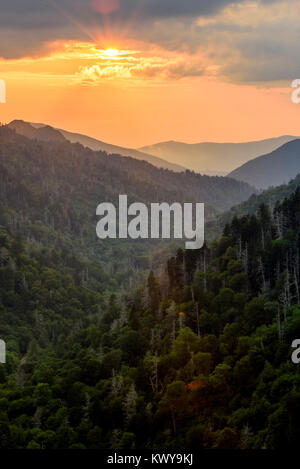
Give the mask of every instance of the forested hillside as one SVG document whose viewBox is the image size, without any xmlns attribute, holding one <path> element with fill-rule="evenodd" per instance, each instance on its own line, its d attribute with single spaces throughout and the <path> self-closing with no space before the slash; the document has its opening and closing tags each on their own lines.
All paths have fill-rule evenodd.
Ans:
<svg viewBox="0 0 300 469">
<path fill-rule="evenodd" d="M 147 163 L 130 158 L 118 156 L 111 157 L 103 152 L 94 152 L 78 144 L 72 144 L 66 141 L 33 141 L 17 134 L 3 125 L 0 130 L 0 224 L 23 236 L 36 249 L 48 249 L 55 256 L 58 250 L 66 250 L 80 258 L 86 266 L 79 274 L 93 284 L 93 270 L 100 271 L 110 288 L 121 287 L 125 289 L 138 279 L 140 272 L 148 268 L 153 259 L 149 261 L 149 254 L 166 248 L 166 244 L 160 241 L 134 240 L 108 240 L 101 241 L 96 238 L 96 206 L 103 201 L 113 202 L 117 207 L 119 194 L 127 194 L 129 203 L 139 201 L 149 203 L 162 201 L 169 202 L 206 202 L 206 218 L 210 219 L 218 211 L 247 198 L 253 191 L 250 186 L 230 179 L 200 176 L 190 172 L 178 173 L 156 168 Z M 92 262 L 92 266 L 88 267 L 87 262 Z"/>
<path fill-rule="evenodd" d="M 33 257 L 26 243 L 17 238 L 10 229 L 1 229 L 0 303 L 1 309 L 0 335 L 8 342 L 8 364 L 0 367 L 0 443 L 3 448 L 171 448 L 175 450 L 190 448 L 292 448 L 298 445 L 300 409 L 300 376 L 297 366 L 291 362 L 291 342 L 300 334 L 300 310 L 299 306 L 300 188 L 291 197 L 277 204 L 272 214 L 263 204 L 257 214 L 235 219 L 225 228 L 222 239 L 198 251 L 179 251 L 166 265 L 165 274 L 156 279 L 151 271 L 145 286 L 119 300 L 112 294 L 107 302 L 96 286 L 93 292 L 70 271 L 62 275 L 60 267 L 66 258 L 54 255 L 48 268 L 42 255 Z"/>
<path fill-rule="evenodd" d="M 298 449 L 300 438 L 300 129 L 299 125 L 300 95 L 299 58 L 300 0 L 0 0 L 0 448 L 21 459 L 22 467 L 27 457 L 60 460 L 64 451 L 79 464 L 80 456 L 86 466 L 92 449 L 99 469 L 113 465 L 141 469 L 161 464 L 209 469 L 215 457 L 230 458 L 230 467 L 236 458 L 270 458 L 270 450 L 283 450 L 285 456 Z"/>
<path fill-rule="evenodd" d="M 293 179 L 289 183 L 267 189 L 259 193 L 252 194 L 249 199 L 239 204 L 232 207 L 219 215 L 214 219 L 210 221 L 206 224 L 206 239 L 213 240 L 221 236 L 223 230 L 226 224 L 231 222 L 235 216 L 240 217 L 249 214 L 256 214 L 259 210 L 260 206 L 263 204 L 267 206 L 272 213 L 277 202 L 290 196 L 297 188 L 300 184 L 300 175 L 298 175 Z"/>
<path fill-rule="evenodd" d="M 42 124 L 34 124 L 22 121 L 23 120 L 14 120 L 8 124 L 8 127 L 14 130 L 19 134 L 32 139 L 43 140 L 47 141 L 56 139 L 58 141 L 66 140 L 72 143 L 79 143 L 85 147 L 95 151 L 103 151 L 109 154 L 116 154 L 124 156 L 128 156 L 139 160 L 146 161 L 159 168 L 163 168 L 178 172 L 185 171 L 185 167 L 174 164 L 160 158 L 132 149 L 122 147 L 106 143 L 101 141 L 87 136 L 66 131 L 62 129 L 56 129 L 48 125 Z"/>
</svg>

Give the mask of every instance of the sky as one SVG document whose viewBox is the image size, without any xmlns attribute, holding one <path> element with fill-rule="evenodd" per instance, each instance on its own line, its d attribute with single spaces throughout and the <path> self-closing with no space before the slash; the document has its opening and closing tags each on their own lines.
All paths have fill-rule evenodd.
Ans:
<svg viewBox="0 0 300 469">
<path fill-rule="evenodd" d="M 255 1 L 195 0 L 0 0 L 0 79 L 5 80 L 7 89 L 7 103 L 0 105 L 0 121 L 5 123 L 15 119 L 48 124 L 71 131 L 83 133 L 109 143 L 135 148 L 157 142 L 173 140 L 193 143 L 205 141 L 236 142 L 255 140 L 287 134 L 300 136 L 300 106 L 291 101 L 292 81 L 300 77 L 300 0 L 259 0 Z"/>
</svg>

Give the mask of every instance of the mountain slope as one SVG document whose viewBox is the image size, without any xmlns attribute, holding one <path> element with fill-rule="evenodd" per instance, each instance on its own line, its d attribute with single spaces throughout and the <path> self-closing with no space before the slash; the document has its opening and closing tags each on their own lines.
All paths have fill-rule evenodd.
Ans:
<svg viewBox="0 0 300 469">
<path fill-rule="evenodd" d="M 194 144 L 189 144 L 171 141 L 143 147 L 138 150 L 151 154 L 171 162 L 182 165 L 192 170 L 202 173 L 209 174 L 224 175 L 251 159 L 274 150 L 285 143 L 296 138 L 291 136 L 281 136 L 283 137 L 274 138 L 258 141 L 239 143 L 220 143 L 206 142 Z"/>
<path fill-rule="evenodd" d="M 203 200 L 225 205 L 232 199 L 239 199 L 252 189 L 247 185 L 231 179 L 170 172 L 132 158 L 108 156 L 68 142 L 30 140 L 5 127 L 0 128 L 0 335 L 7 343 L 7 364 L 0 366 L 0 449 L 94 449 L 167 447 L 171 451 L 209 449 L 279 449 L 296 448 L 299 440 L 299 418 L 300 380 L 291 359 L 291 343 L 300 333 L 299 283 L 299 250 L 300 228 L 296 213 L 300 210 L 300 190 L 274 210 L 274 214 L 262 209 L 258 217 L 246 216 L 226 228 L 226 237 L 200 250 L 180 251 L 167 264 L 163 274 L 157 278 L 151 272 L 145 285 L 132 294 L 132 272 L 136 271 L 140 281 L 141 243 L 113 240 L 95 241 L 95 206 L 100 201 L 115 201 L 120 192 L 128 193 L 130 199 L 148 202 L 155 200 Z M 127 295 L 119 295 L 120 286 Z"/>
<path fill-rule="evenodd" d="M 279 148 L 270 153 L 263 155 L 248 162 L 230 173 L 228 176 L 248 183 L 256 186 L 257 188 L 262 189 L 286 183 L 300 172 L 300 139 L 296 139 L 283 145 Z"/>
<path fill-rule="evenodd" d="M 257 215 L 262 204 L 268 206 L 270 211 L 272 212 L 277 203 L 282 200 L 291 196 L 300 186 L 300 174 L 287 184 L 285 184 L 267 189 L 259 193 L 252 194 L 249 199 L 239 204 L 232 207 L 228 210 L 222 213 L 206 224 L 206 239 L 209 241 L 214 240 L 221 236 L 224 228 L 226 224 L 231 223 L 234 217 L 242 217 L 248 215 Z"/>
<path fill-rule="evenodd" d="M 249 197 L 254 190 L 248 185 L 232 179 L 203 176 L 189 172 L 179 173 L 157 168 L 146 162 L 116 155 L 112 158 L 103 152 L 95 152 L 79 144 L 72 144 L 65 139 L 64 142 L 32 140 L 18 134 L 7 126 L 1 126 L 0 131 L 0 224 L 17 234 L 30 240 L 30 245 L 36 247 L 46 246 L 50 250 L 57 250 L 57 246 L 65 252 L 69 251 L 100 266 L 101 275 L 106 276 L 105 288 L 118 289 L 131 287 L 146 269 L 155 262 L 154 256 L 162 249 L 167 249 L 171 241 L 155 240 L 98 240 L 95 233 L 97 221 L 96 208 L 99 203 L 105 201 L 113 202 L 117 207 L 119 194 L 127 194 L 129 203 L 139 201 L 148 204 L 154 202 L 206 202 L 206 220 L 212 219 L 217 213 Z M 89 279 L 93 287 L 93 281 L 90 268 Z M 83 270 L 78 274 L 87 276 Z"/>
<path fill-rule="evenodd" d="M 38 124 L 30 123 L 19 120 L 13 120 L 8 126 L 16 131 L 16 132 L 29 138 L 35 138 L 41 140 L 50 140 L 54 139 L 60 141 L 67 140 L 73 143 L 79 143 L 88 148 L 95 151 L 104 151 L 109 154 L 116 154 L 124 156 L 129 156 L 140 160 L 147 161 L 157 167 L 171 170 L 177 172 L 185 171 L 184 167 L 169 162 L 151 155 L 133 149 L 129 149 L 114 145 L 109 144 L 101 141 L 81 134 L 73 133 L 60 129 L 54 129 L 53 127 L 42 124 Z M 50 130 L 52 134 L 52 139 L 51 137 Z"/>
<path fill-rule="evenodd" d="M 246 216 L 227 227 L 227 235 L 212 246 L 195 251 L 179 251 L 167 263 L 164 275 L 157 278 L 151 272 L 146 283 L 137 291 L 117 299 L 113 294 L 107 300 L 101 293 L 103 277 L 98 278 L 93 292 L 85 277 L 76 274 L 82 267 L 75 256 L 69 260 L 59 245 L 49 253 L 44 244 L 36 256 L 29 252 L 29 241 L 20 242 L 15 232 L 0 227 L 0 336 L 7 342 L 7 364 L 0 365 L 1 449 L 115 449 L 117 440 L 118 448 L 167 448 L 171 451 L 213 449 L 296 449 L 299 441 L 300 395 L 299 373 L 291 359 L 291 343 L 300 334 L 299 279 L 299 245 L 300 229 L 295 214 L 300 208 L 300 190 L 278 207 L 274 215 L 263 209 L 258 217 Z M 285 221 L 279 239 L 277 229 L 277 219 Z"/>
<path fill-rule="evenodd" d="M 102 181 L 110 188 L 110 192 L 115 194 L 124 193 L 133 194 L 138 198 L 151 201 L 193 201 L 204 202 L 218 211 L 229 208 L 234 204 L 246 199 L 253 193 L 254 189 L 246 183 L 223 177 L 202 176 L 189 171 L 182 173 L 175 173 L 166 169 L 160 169 L 144 161 L 139 161 L 133 158 L 116 155 L 112 158 L 108 156 L 106 152 L 100 151 L 95 152 L 79 144 L 72 144 L 67 141 L 37 142 L 23 137 L 11 130 L 9 126 L 1 126 L 0 131 L 0 146 L 9 147 L 10 152 L 18 152 L 19 158 L 18 162 L 23 164 L 27 159 L 22 146 L 26 145 L 28 151 L 33 154 L 40 153 L 45 165 L 55 162 L 55 167 L 66 164 L 71 176 L 73 167 L 84 167 L 87 174 L 90 178 L 90 184 Z M 92 162 L 91 166 L 95 166 L 96 175 L 89 167 L 85 167 L 85 161 L 89 158 Z M 103 170 L 108 174 L 108 179 L 104 179 Z M 79 190 L 75 181 L 74 189 Z M 98 198 L 102 194 L 98 192 Z M 59 155 L 62 160 L 57 159 Z M 4 160 L 7 165 L 9 161 Z M 149 196 L 145 197 L 148 192 Z"/>
<path fill-rule="evenodd" d="M 18 120 L 14 120 L 14 121 L 7 125 L 17 133 L 31 139 L 35 139 L 43 141 L 52 141 L 61 142 L 66 141 L 65 137 L 57 130 L 50 126 L 44 126 L 35 128 L 28 123 L 23 121 Z"/>
<path fill-rule="evenodd" d="M 300 185 L 300 174 L 299 174 L 287 184 L 285 184 L 267 189 L 262 192 L 257 194 L 253 194 L 247 201 L 241 203 L 227 211 L 222 213 L 218 218 L 223 221 L 221 223 L 223 227 L 226 223 L 230 223 L 234 216 L 240 217 L 249 214 L 255 214 L 259 211 L 259 207 L 263 204 L 267 205 L 272 212 L 278 201 L 280 201 L 291 196 L 291 195 Z"/>
<path fill-rule="evenodd" d="M 129 149 L 115 145 L 109 144 L 87 136 L 81 134 L 73 133 L 60 129 L 58 129 L 64 137 L 72 143 L 80 143 L 85 146 L 93 150 L 98 151 L 104 151 L 109 154 L 119 154 L 119 155 L 132 157 L 141 160 L 146 161 L 155 166 L 159 168 L 163 168 L 179 172 L 185 171 L 185 167 L 177 165 L 156 157 L 152 155 L 146 154 L 134 149 Z"/>
<path fill-rule="evenodd" d="M 147 355 L 144 364 L 155 363 L 159 385 L 152 387 L 153 395 L 160 400 L 157 413 L 160 425 L 156 424 L 156 428 L 171 428 L 173 418 L 175 422 L 173 435 L 174 446 L 222 449 L 289 449 L 296 448 L 299 440 L 300 392 L 299 372 L 291 359 L 294 347 L 290 345 L 300 332 L 299 257 L 300 226 L 298 215 L 300 208 L 300 189 L 283 201 L 271 212 L 263 206 L 257 216 L 249 215 L 235 220 L 227 226 L 223 237 L 211 246 L 195 252 L 179 250 L 176 257 L 169 260 L 166 270 L 168 278 L 168 290 L 158 278 L 149 277 L 147 286 L 152 305 L 132 311 L 132 322 L 141 335 L 148 333 L 144 326 L 150 311 L 155 318 L 151 325 L 153 329 L 159 328 L 160 334 L 152 349 L 151 358 Z"/>
</svg>

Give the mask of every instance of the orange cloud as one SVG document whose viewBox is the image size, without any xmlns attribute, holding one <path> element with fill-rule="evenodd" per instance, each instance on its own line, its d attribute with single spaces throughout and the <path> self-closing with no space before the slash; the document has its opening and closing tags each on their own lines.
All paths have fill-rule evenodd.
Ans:
<svg viewBox="0 0 300 469">
<path fill-rule="evenodd" d="M 206 74 L 212 75 L 212 71 L 200 55 L 191 55 L 181 52 L 167 52 L 158 48 L 154 50 L 145 49 L 119 48 L 115 45 L 107 48 L 100 47 L 96 44 L 88 42 L 64 43 L 56 42 L 48 46 L 51 53 L 39 58 L 24 58 L 12 61 L 0 61 L 0 73 L 3 68 L 5 73 L 15 77 L 19 75 L 34 75 L 37 80 L 50 79 L 48 80 L 63 79 L 70 84 L 76 84 L 81 83 L 95 85 L 104 80 L 112 80 L 145 81 L 154 80 L 165 81 L 190 77 L 202 76 Z"/>
</svg>

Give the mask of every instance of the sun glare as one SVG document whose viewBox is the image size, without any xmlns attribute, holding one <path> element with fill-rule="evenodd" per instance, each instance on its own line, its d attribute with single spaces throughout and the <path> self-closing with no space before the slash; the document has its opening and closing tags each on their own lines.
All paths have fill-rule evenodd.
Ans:
<svg viewBox="0 0 300 469">
<path fill-rule="evenodd" d="M 110 58 L 113 58 L 118 56 L 119 52 L 117 49 L 107 49 L 104 51 L 104 55 Z"/>
</svg>

